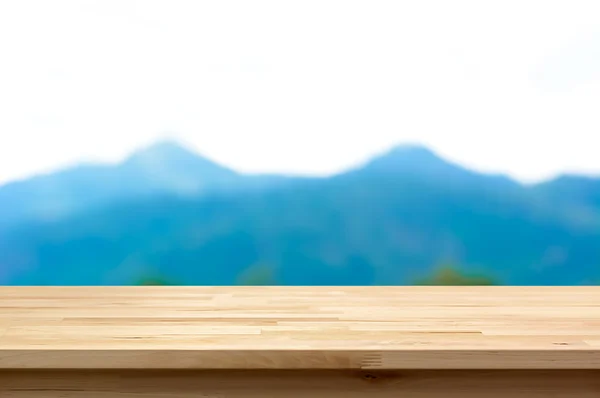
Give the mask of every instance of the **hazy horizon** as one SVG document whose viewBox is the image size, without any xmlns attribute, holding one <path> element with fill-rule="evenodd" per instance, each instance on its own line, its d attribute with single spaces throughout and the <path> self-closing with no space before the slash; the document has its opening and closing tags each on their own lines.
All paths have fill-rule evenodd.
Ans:
<svg viewBox="0 0 600 398">
<path fill-rule="evenodd" d="M 533 185 L 546 182 L 561 176 L 581 176 L 595 178 L 600 178 L 600 175 L 591 175 L 583 173 L 558 173 L 552 176 L 532 181 L 528 180 L 523 181 L 507 173 L 479 170 L 449 159 L 424 144 L 414 141 L 399 143 L 362 157 L 343 168 L 327 173 L 280 172 L 276 170 L 269 172 L 251 171 L 247 172 L 237 169 L 226 163 L 218 161 L 193 148 L 170 135 L 159 138 L 154 141 L 136 148 L 117 159 L 107 160 L 97 159 L 81 160 L 26 175 L 19 178 L 15 178 L 0 182 L 0 188 L 9 184 L 28 180 L 33 178 L 47 176 L 65 171 L 88 166 L 108 167 L 120 165 L 136 154 L 156 146 L 164 144 L 174 144 L 190 152 L 199 157 L 243 175 L 275 175 L 291 177 L 326 178 L 358 168 L 364 167 L 366 163 L 385 155 L 391 151 L 402 147 L 411 148 L 423 148 L 430 151 L 437 157 L 446 162 L 476 173 L 484 175 L 503 175 L 525 185 Z"/>
<path fill-rule="evenodd" d="M 451 161 L 483 173 L 503 173 L 523 182 L 544 180 L 563 173 L 600 175 L 598 100 L 600 96 L 600 30 L 597 24 L 600 4 L 594 1 L 510 1 L 499 3 L 426 1 L 414 3 L 351 1 L 256 2 L 226 1 L 214 3 L 186 1 L 26 1 L 0 3 L 0 49 L 4 60 L 0 67 L 0 105 L 3 110 L 0 126 L 0 184 L 57 169 L 83 161 L 115 162 L 140 147 L 167 136 L 212 159 L 245 173 L 328 175 L 344 169 L 404 141 L 421 143 Z"/>
</svg>

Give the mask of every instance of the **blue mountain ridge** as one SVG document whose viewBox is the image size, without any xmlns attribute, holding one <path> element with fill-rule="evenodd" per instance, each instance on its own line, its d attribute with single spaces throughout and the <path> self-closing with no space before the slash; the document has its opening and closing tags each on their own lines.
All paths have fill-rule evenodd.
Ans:
<svg viewBox="0 0 600 398">
<path fill-rule="evenodd" d="M 600 281 L 600 179 L 566 176 L 528 187 L 505 176 L 480 174 L 447 161 L 420 145 L 401 145 L 348 171 L 324 178 L 244 175 L 194 153 L 171 141 L 164 141 L 138 151 L 118 165 L 87 165 L 0 186 L 0 284 L 69 285 L 135 284 L 146 279 L 161 278 L 181 284 L 225 285 L 260 279 L 265 283 L 301 285 L 415 284 L 447 265 L 468 274 L 481 275 L 500 284 L 592 284 Z"/>
</svg>

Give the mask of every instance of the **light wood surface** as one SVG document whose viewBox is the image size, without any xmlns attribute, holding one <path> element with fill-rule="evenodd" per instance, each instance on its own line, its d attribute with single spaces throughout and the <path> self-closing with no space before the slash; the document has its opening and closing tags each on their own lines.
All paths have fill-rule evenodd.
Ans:
<svg viewBox="0 0 600 398">
<path fill-rule="evenodd" d="M 377 372 L 309 371 L 298 370 L 294 371 L 129 371 L 92 372 L 74 371 L 26 372 L 0 371 L 0 397 L 5 398 L 333 398 L 562 398 L 598 398 L 600 394 L 600 371 L 407 371 Z"/>
<path fill-rule="evenodd" d="M 0 287 L 0 369 L 231 369 L 600 369 L 600 288 L 591 287 L 220 287 Z"/>
</svg>

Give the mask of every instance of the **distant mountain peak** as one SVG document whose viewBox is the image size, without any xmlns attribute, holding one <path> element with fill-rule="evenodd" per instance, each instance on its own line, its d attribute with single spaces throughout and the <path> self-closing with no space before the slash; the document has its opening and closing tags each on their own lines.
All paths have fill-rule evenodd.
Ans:
<svg viewBox="0 0 600 398">
<path fill-rule="evenodd" d="M 191 172 L 203 173 L 219 171 L 233 174 L 233 171 L 204 156 L 203 156 L 172 139 L 163 139 L 136 151 L 123 163 L 127 165 L 135 165 L 139 167 L 154 169 L 169 169 L 187 174 Z"/>
<path fill-rule="evenodd" d="M 196 194 L 208 187 L 231 183 L 233 179 L 238 177 L 236 172 L 194 152 L 176 141 L 168 139 L 164 139 L 140 149 L 132 154 L 122 165 L 126 169 L 133 174 L 145 178 L 153 184 L 162 187 L 166 187 L 172 192 L 190 194 Z"/>
<path fill-rule="evenodd" d="M 473 183 L 505 188 L 510 189 L 516 188 L 519 184 L 503 174 L 484 174 L 476 172 L 461 165 L 445 159 L 429 148 L 420 144 L 411 143 L 398 145 L 383 153 L 373 158 L 362 167 L 354 171 L 364 175 L 372 173 L 381 175 L 398 176 L 429 180 L 441 185 L 452 184 L 464 184 L 474 186 Z"/>
<path fill-rule="evenodd" d="M 402 144 L 394 147 L 387 152 L 382 155 L 381 158 L 401 158 L 413 160 L 430 161 L 448 163 L 433 151 L 427 147 L 421 144 Z"/>
<path fill-rule="evenodd" d="M 198 155 L 175 140 L 169 139 L 163 139 L 152 144 L 141 148 L 134 152 L 127 160 L 140 159 L 148 159 L 146 158 L 166 160 L 171 158 L 190 157 L 200 157 Z"/>
<path fill-rule="evenodd" d="M 364 168 L 368 170 L 380 172 L 413 172 L 417 173 L 424 172 L 433 172 L 437 173 L 450 171 L 463 170 L 458 166 L 450 163 L 440 157 L 430 149 L 421 144 L 403 144 L 394 147 L 386 152 L 372 159 Z"/>
<path fill-rule="evenodd" d="M 391 148 L 387 153 L 404 154 L 417 154 L 415 153 L 422 154 L 435 155 L 433 151 L 424 145 L 419 143 L 402 143 L 404 144 L 399 144 Z"/>
</svg>

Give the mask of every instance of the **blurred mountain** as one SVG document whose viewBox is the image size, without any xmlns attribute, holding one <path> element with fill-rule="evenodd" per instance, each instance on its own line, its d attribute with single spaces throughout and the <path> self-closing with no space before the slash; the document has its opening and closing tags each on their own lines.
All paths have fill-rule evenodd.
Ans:
<svg viewBox="0 0 600 398">
<path fill-rule="evenodd" d="M 226 186 L 237 183 L 240 176 L 234 171 L 205 158 L 172 141 L 161 141 L 135 153 L 118 166 L 115 173 L 137 178 L 141 185 L 166 192 L 187 195 L 193 195 L 212 188 Z"/>
<path fill-rule="evenodd" d="M 434 184 L 445 189 L 461 189 L 490 190 L 502 189 L 507 193 L 521 190 L 521 185 L 505 175 L 482 174 L 465 168 L 442 158 L 431 150 L 421 145 L 410 144 L 397 146 L 360 166 L 343 174 L 350 177 L 379 178 L 393 177 L 397 181 L 401 180 L 408 181 L 417 180 Z"/>
<path fill-rule="evenodd" d="M 428 178 L 443 181 L 450 179 L 455 183 L 464 179 L 470 179 L 479 177 L 481 175 L 449 162 L 441 158 L 432 151 L 424 146 L 411 144 L 397 146 L 379 156 L 372 159 L 353 172 L 358 173 L 393 174 L 397 176 Z"/>
<path fill-rule="evenodd" d="M 93 206 L 53 221 L 21 223 L 0 237 L 0 283 L 21 284 L 144 284 L 155 280 L 186 284 L 219 285 L 235 284 L 346 285 L 437 283 L 544 285 L 590 284 L 600 282 L 600 207 L 596 199 L 598 180 L 554 181 L 526 187 L 505 176 L 475 173 L 443 159 L 430 150 L 417 146 L 400 146 L 356 168 L 329 178 L 287 178 L 276 176 L 242 176 L 189 153 L 173 144 L 163 144 L 138 153 L 117 168 L 138 170 L 138 177 L 129 174 L 133 186 L 154 187 L 143 194 L 130 194 L 125 201 L 118 190 L 103 206 Z M 87 187 L 81 182 L 71 185 L 72 192 Z"/>
<path fill-rule="evenodd" d="M 586 227 L 595 230 L 600 229 L 600 178 L 595 178 L 586 176 L 572 175 L 561 175 L 556 178 L 532 187 L 532 190 L 538 199 L 538 203 L 554 209 L 555 213 L 560 214 L 568 218 L 571 223 L 582 227 Z"/>
<path fill-rule="evenodd" d="M 572 175 L 562 175 L 552 180 L 535 186 L 539 192 L 551 199 L 563 204 L 576 204 L 594 207 L 600 207 L 600 178 L 596 178 L 584 176 Z"/>
<path fill-rule="evenodd" d="M 231 170 L 194 153 L 172 141 L 162 141 L 138 151 L 121 163 L 116 165 L 92 164 L 81 165 L 50 174 L 37 176 L 28 180 L 14 182 L 0 187 L 0 227 L 30 220 L 55 220 L 79 212 L 118 201 L 140 198 L 163 194 L 184 195 L 196 195 L 219 189 L 231 188 L 242 180 L 242 176 Z"/>
</svg>

